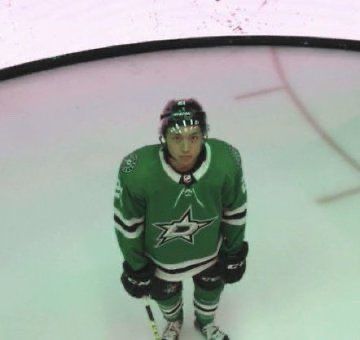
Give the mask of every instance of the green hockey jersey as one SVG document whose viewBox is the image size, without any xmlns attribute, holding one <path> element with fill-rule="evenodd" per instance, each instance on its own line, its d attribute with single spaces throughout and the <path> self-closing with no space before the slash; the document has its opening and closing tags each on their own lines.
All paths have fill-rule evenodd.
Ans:
<svg viewBox="0 0 360 340">
<path fill-rule="evenodd" d="M 205 139 L 205 159 L 193 173 L 181 174 L 175 171 L 166 161 L 161 144 L 142 147 L 124 158 L 120 166 L 114 201 L 114 215 L 116 236 L 124 258 L 134 270 L 139 270 L 150 261 L 155 262 L 157 269 L 155 275 L 167 281 L 178 281 L 197 274 L 214 264 L 217 260 L 219 252 L 234 253 L 238 251 L 244 239 L 247 195 L 241 164 L 240 154 L 237 149 L 223 141 L 215 139 Z"/>
</svg>

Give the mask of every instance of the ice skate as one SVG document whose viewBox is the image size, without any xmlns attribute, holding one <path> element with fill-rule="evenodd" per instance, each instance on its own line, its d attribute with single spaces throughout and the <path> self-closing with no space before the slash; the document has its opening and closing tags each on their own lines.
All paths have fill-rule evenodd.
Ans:
<svg viewBox="0 0 360 340">
<path fill-rule="evenodd" d="M 194 324 L 196 329 L 200 331 L 205 337 L 206 340 L 229 340 L 229 339 L 228 335 L 227 335 L 218 328 L 220 327 L 215 326 L 213 322 L 206 325 L 207 326 L 201 327 L 201 326 L 197 320 L 195 320 Z"/>
<path fill-rule="evenodd" d="M 182 321 L 181 320 L 177 320 L 175 321 L 168 321 L 168 323 L 162 335 L 162 340 L 178 340 L 179 338 L 180 333 L 182 325 Z"/>
</svg>

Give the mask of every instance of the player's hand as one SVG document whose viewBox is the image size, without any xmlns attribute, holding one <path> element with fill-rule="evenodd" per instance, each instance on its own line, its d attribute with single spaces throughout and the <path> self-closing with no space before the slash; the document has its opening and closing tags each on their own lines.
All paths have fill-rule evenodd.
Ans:
<svg viewBox="0 0 360 340">
<path fill-rule="evenodd" d="M 136 298 L 141 298 L 145 296 L 149 296 L 150 294 L 151 281 L 154 275 L 155 267 L 153 263 L 148 263 L 142 270 L 134 271 L 126 261 L 123 264 L 123 272 L 121 276 L 121 281 L 124 287 L 128 294 Z"/>
<path fill-rule="evenodd" d="M 230 255 L 223 255 L 222 260 L 224 267 L 224 283 L 233 283 L 239 281 L 242 277 L 245 272 L 246 268 L 246 257 L 248 253 L 248 242 L 244 241 L 241 248 L 237 253 Z"/>
</svg>

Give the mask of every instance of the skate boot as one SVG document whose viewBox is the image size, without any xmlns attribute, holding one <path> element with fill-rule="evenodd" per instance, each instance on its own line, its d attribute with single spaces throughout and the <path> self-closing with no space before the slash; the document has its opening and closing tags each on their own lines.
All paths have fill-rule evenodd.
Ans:
<svg viewBox="0 0 360 340">
<path fill-rule="evenodd" d="M 182 320 L 177 320 L 173 321 L 168 321 L 167 325 L 162 335 L 162 340 L 178 340 L 182 325 Z"/>
<path fill-rule="evenodd" d="M 228 336 L 223 332 L 218 328 L 220 327 L 215 326 L 213 322 L 208 324 L 203 327 L 201 327 L 200 323 L 195 319 L 194 325 L 196 329 L 200 331 L 205 337 L 206 340 L 230 340 Z"/>
</svg>

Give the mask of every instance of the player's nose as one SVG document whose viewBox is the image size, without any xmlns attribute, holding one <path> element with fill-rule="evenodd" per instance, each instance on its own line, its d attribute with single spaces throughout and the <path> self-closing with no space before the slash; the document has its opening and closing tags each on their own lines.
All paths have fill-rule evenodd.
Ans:
<svg viewBox="0 0 360 340">
<path fill-rule="evenodd" d="M 184 139 L 182 143 L 182 151 L 184 152 L 188 152 L 190 148 L 190 145 L 188 140 L 186 139 Z"/>
</svg>

